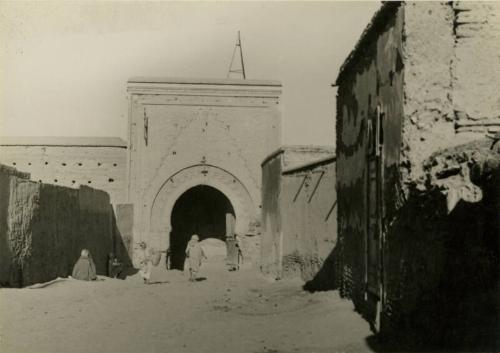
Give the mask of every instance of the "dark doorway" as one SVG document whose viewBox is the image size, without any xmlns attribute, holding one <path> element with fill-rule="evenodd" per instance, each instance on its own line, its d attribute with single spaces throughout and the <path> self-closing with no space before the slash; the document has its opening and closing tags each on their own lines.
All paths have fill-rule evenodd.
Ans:
<svg viewBox="0 0 500 353">
<path fill-rule="evenodd" d="M 173 208 L 171 218 L 172 231 L 170 235 L 171 265 L 171 269 L 176 269 L 183 270 L 185 259 L 185 249 L 190 238 L 193 234 L 197 234 L 201 241 L 208 238 L 216 238 L 225 241 L 226 231 L 226 215 L 229 214 L 234 218 L 234 210 L 228 198 L 220 191 L 212 187 L 204 185 L 200 185 L 187 190 L 176 202 Z"/>
</svg>

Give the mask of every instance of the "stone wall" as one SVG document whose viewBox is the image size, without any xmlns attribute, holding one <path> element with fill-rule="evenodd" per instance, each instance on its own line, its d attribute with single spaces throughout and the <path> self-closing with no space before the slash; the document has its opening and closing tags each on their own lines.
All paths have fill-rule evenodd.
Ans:
<svg viewBox="0 0 500 353">
<path fill-rule="evenodd" d="M 308 282 L 308 289 L 335 288 L 335 277 L 333 271 L 335 264 L 334 250 L 336 243 L 336 196 L 334 191 L 335 179 L 335 167 L 332 149 L 309 146 L 285 146 L 268 157 L 262 164 L 262 196 L 263 200 L 262 221 L 261 269 L 264 274 L 276 278 L 299 277 Z"/>
<path fill-rule="evenodd" d="M 0 191 L 4 197 L 0 198 L 1 225 L 0 242 L 4 244 L 1 257 L 2 265 L 0 284 L 18 287 L 51 280 L 57 277 L 65 277 L 71 274 L 72 269 L 83 248 L 89 249 L 96 264 L 98 274 L 107 275 L 107 255 L 121 244 L 121 239 L 114 239 L 115 234 L 114 213 L 107 193 L 84 186 L 74 189 L 31 181 L 23 175 L 1 168 L 0 173 Z M 120 259 L 128 264 L 127 258 Z"/>
<path fill-rule="evenodd" d="M 11 138 L 1 137 L 0 142 L 0 163 L 13 167 L 21 171 L 30 173 L 33 180 L 45 183 L 73 188 L 77 188 L 81 185 L 103 190 L 109 193 L 112 203 L 121 203 L 126 201 L 126 182 L 127 178 L 126 151 L 126 142 L 117 138 L 33 138 Z"/>
</svg>

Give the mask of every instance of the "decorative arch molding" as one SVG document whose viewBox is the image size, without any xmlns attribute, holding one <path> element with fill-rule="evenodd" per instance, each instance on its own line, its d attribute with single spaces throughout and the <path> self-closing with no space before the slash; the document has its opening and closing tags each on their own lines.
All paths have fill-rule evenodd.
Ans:
<svg viewBox="0 0 500 353">
<path fill-rule="evenodd" d="M 256 213 L 256 206 L 248 190 L 241 181 L 232 174 L 223 169 L 212 165 L 198 164 L 180 170 L 168 177 L 158 190 L 152 202 L 149 216 L 148 233 L 148 242 L 154 246 L 163 249 L 167 248 L 169 244 L 169 236 L 171 229 L 171 216 L 174 205 L 181 195 L 193 187 L 200 185 L 207 185 L 215 188 L 224 194 L 230 201 L 234 209 L 236 218 L 235 231 L 240 234 L 245 234 L 248 230 L 250 223 L 255 219 Z"/>
</svg>

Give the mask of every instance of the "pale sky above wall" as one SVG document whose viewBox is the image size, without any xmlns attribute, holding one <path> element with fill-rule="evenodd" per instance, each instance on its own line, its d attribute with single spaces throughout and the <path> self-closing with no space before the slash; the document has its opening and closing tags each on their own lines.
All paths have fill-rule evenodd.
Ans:
<svg viewBox="0 0 500 353">
<path fill-rule="evenodd" d="M 335 89 L 330 86 L 335 80 L 338 70 L 380 4 L 376 2 L 97 2 L 38 2 L 34 3 L 0 2 L 0 136 L 116 136 L 127 138 L 127 103 L 126 82 L 129 77 L 138 76 L 225 78 L 235 43 L 237 30 L 241 31 L 247 79 L 279 79 L 283 85 L 283 144 L 334 144 Z"/>
</svg>

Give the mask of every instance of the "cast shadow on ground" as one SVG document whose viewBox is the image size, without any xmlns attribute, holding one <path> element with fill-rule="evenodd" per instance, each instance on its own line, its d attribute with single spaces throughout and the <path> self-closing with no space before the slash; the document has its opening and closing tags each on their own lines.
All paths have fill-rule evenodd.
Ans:
<svg viewBox="0 0 500 353">
<path fill-rule="evenodd" d="M 338 258 L 339 254 L 338 247 L 337 244 L 327 257 L 322 265 L 318 271 L 311 280 L 307 281 L 303 286 L 303 289 L 309 292 L 325 291 L 334 290 L 338 289 L 338 282 L 337 274 L 339 273 L 338 268 Z"/>
</svg>

